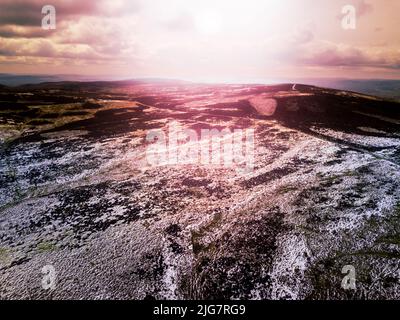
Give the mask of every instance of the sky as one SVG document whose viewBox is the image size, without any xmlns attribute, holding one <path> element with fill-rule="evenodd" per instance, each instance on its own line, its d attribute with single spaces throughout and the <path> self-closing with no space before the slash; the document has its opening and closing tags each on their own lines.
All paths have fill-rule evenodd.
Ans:
<svg viewBox="0 0 400 320">
<path fill-rule="evenodd" d="M 100 77 L 131 78 L 156 77 L 218 82 L 267 82 L 274 79 L 294 79 L 301 78 L 400 79 L 400 0 L 394 0 L 140 0 L 0 0 L 0 73 L 37 74 L 71 74 Z M 49 4 L 56 8 L 56 30 L 46 30 L 42 29 L 42 7 Z M 356 29 L 344 29 L 341 23 L 345 16 L 341 10 L 346 4 L 356 8 Z"/>
</svg>

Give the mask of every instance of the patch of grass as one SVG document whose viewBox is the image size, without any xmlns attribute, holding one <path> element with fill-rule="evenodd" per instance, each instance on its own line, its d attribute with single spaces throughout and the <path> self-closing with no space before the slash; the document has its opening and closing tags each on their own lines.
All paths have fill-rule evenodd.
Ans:
<svg viewBox="0 0 400 320">
<path fill-rule="evenodd" d="M 392 245 L 399 245 L 400 247 L 400 201 L 395 207 L 392 215 L 391 215 L 387 218 L 385 222 L 388 226 L 388 228 L 389 232 L 385 235 L 380 238 L 379 238 L 378 242 L 380 243 Z"/>
<path fill-rule="evenodd" d="M 2 147 L 1 150 L 3 152 L 7 151 L 8 149 L 11 145 L 14 139 L 13 137 L 6 137 L 3 141 Z"/>
<path fill-rule="evenodd" d="M 341 174 L 336 174 L 328 176 L 323 176 L 322 179 L 322 183 L 325 187 L 329 187 L 336 184 L 342 183 L 344 179 L 352 177 L 356 177 L 360 174 L 355 171 L 351 170 L 347 170 Z"/>
<path fill-rule="evenodd" d="M 335 184 L 338 184 L 342 182 L 343 181 L 340 175 L 333 175 L 331 176 L 324 176 L 322 179 L 322 184 L 327 187 L 329 187 Z"/>
<path fill-rule="evenodd" d="M 205 194 L 201 188 L 194 187 L 191 187 L 187 188 L 187 190 L 188 194 L 194 196 L 194 197 L 199 199 L 205 197 Z"/>
<path fill-rule="evenodd" d="M 201 235 L 200 232 L 196 231 L 192 231 L 191 233 L 191 237 L 192 249 L 194 254 L 197 255 L 202 251 L 204 250 L 204 246 L 200 244 Z"/>
<path fill-rule="evenodd" d="M 10 254 L 8 249 L 3 247 L 0 247 L 0 263 L 6 263 L 6 262 L 9 258 L 9 254 Z"/>
<path fill-rule="evenodd" d="M 55 250 L 56 250 L 57 247 L 52 242 L 44 241 L 37 245 L 37 249 L 38 251 L 43 253 L 44 252 L 51 252 Z"/>
<path fill-rule="evenodd" d="M 15 191 L 14 197 L 14 201 L 17 202 L 19 202 L 23 197 L 23 193 L 20 187 L 19 183 L 17 183 L 14 191 Z"/>
<path fill-rule="evenodd" d="M 400 234 L 396 234 L 398 235 L 388 236 L 386 236 L 379 239 L 378 242 L 386 244 L 390 244 L 399 245 L 400 247 Z"/>
<path fill-rule="evenodd" d="M 373 216 L 367 221 L 369 222 L 367 222 L 370 227 L 371 228 L 375 229 L 379 227 L 379 221 L 377 217 Z"/>
<path fill-rule="evenodd" d="M 67 116 L 86 116 L 90 114 L 89 112 L 85 111 L 74 111 L 70 110 L 72 111 L 67 111 L 62 115 Z"/>
<path fill-rule="evenodd" d="M 52 122 L 46 119 L 43 119 L 39 118 L 37 119 L 33 119 L 28 121 L 27 124 L 30 125 L 36 126 L 47 125 L 52 124 Z"/>
<path fill-rule="evenodd" d="M 201 239 L 205 234 L 209 232 L 214 228 L 221 222 L 222 218 L 222 213 L 218 212 L 214 214 L 213 218 L 210 223 L 202 227 L 197 231 L 192 231 L 191 234 L 191 242 L 192 244 L 193 252 L 196 256 L 202 252 L 209 252 L 215 250 L 215 245 L 212 243 L 208 245 L 204 245 L 201 243 Z"/>
<path fill-rule="evenodd" d="M 281 195 L 282 195 L 286 194 L 290 192 L 296 191 L 299 189 L 295 186 L 291 185 L 285 185 L 287 186 L 282 186 L 277 189 L 277 193 Z"/>
<path fill-rule="evenodd" d="M 22 197 L 22 190 L 19 182 L 17 178 L 18 178 L 18 172 L 16 168 L 11 164 L 7 156 L 6 154 L 6 167 L 7 165 L 6 177 L 12 182 L 14 182 L 14 193 L 13 198 L 14 202 L 20 200 Z"/>
<path fill-rule="evenodd" d="M 395 208 L 395 214 L 397 217 L 400 216 L 400 202 L 398 202 Z"/>
<path fill-rule="evenodd" d="M 344 172 L 342 176 L 345 177 L 354 177 L 359 175 L 359 173 L 353 170 L 348 170 Z"/>
</svg>

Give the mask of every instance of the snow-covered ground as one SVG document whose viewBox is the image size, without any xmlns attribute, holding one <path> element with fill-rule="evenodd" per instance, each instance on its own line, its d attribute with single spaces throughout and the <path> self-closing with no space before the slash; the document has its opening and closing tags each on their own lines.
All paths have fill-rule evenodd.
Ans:
<svg viewBox="0 0 400 320">
<path fill-rule="evenodd" d="M 210 90 L 169 88 L 156 103 L 130 95 L 129 102 L 107 100 L 102 112 L 116 112 L 92 118 L 79 125 L 59 128 L 3 144 L 0 185 L 0 298 L 77 299 L 121 299 L 166 298 L 213 299 L 391 299 L 400 298 L 399 272 L 400 268 L 400 174 L 398 157 L 400 138 L 362 124 L 352 133 L 314 126 L 306 130 L 273 118 L 256 117 L 253 109 L 243 116 L 242 100 L 258 94 L 259 88 L 236 87 Z M 172 119 L 185 128 L 196 128 L 197 124 L 233 128 L 253 128 L 255 132 L 254 171 L 244 173 L 232 168 L 201 165 L 170 165 L 153 167 L 145 164 L 146 134 L 153 127 L 165 130 Z M 344 290 L 342 268 L 347 265 L 355 266 L 357 290 Z M 42 288 L 42 267 L 54 265 L 56 284 L 52 291 Z M 279 97 L 297 98 L 289 85 L 287 92 L 278 87 L 275 109 L 279 110 Z M 225 114 L 215 114 L 217 101 L 221 101 Z M 311 97 L 310 93 L 301 93 L 301 86 L 295 86 L 300 97 Z M 263 103 L 264 95 L 251 101 Z M 137 105 L 147 106 L 139 113 Z M 301 112 L 301 108 L 293 109 L 289 112 Z"/>
</svg>

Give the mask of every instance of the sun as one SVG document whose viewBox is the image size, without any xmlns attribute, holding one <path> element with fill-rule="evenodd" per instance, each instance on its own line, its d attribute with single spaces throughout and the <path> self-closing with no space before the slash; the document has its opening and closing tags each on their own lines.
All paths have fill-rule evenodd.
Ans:
<svg viewBox="0 0 400 320">
<path fill-rule="evenodd" d="M 195 25 L 198 32 L 205 34 L 215 34 L 221 31 L 222 27 L 222 19 L 221 15 L 216 12 L 212 11 L 208 11 L 206 12 L 198 13 L 195 17 Z"/>
</svg>

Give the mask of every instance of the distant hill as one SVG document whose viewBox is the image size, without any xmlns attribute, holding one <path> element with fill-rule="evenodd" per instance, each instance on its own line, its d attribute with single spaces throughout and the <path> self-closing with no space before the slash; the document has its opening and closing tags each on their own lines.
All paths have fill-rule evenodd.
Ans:
<svg viewBox="0 0 400 320">
<path fill-rule="evenodd" d="M 46 76 L 24 75 L 2 74 L 0 74 L 0 85 L 15 86 L 17 86 L 25 84 L 35 84 L 43 82 L 51 81 L 51 82 L 55 81 L 59 81 L 63 80 L 60 77 L 56 76 Z"/>
<path fill-rule="evenodd" d="M 121 80 L 114 77 L 103 78 L 92 76 L 93 77 L 74 75 L 21 75 L 0 73 L 0 85 L 15 87 L 30 85 L 43 85 L 49 87 L 54 83 L 55 86 L 79 84 L 85 83 L 93 85 L 99 84 L 117 85 L 143 83 L 167 83 L 171 82 L 178 83 L 187 83 L 187 81 L 163 78 L 143 78 L 127 79 Z"/>
<path fill-rule="evenodd" d="M 340 90 L 353 91 L 357 92 L 376 96 L 400 101 L 400 80 L 386 80 L 374 79 L 362 80 L 340 79 L 302 79 L 298 80 L 305 84 L 315 85 Z"/>
<path fill-rule="evenodd" d="M 70 89 L 86 87 L 95 88 L 99 86 L 109 86 L 113 87 L 127 85 L 133 85 L 141 83 L 158 83 L 162 84 L 171 83 L 188 83 L 188 81 L 177 80 L 173 79 L 151 78 L 139 78 L 128 80 L 119 80 L 112 78 L 87 77 L 75 75 L 21 75 L 0 73 L 0 85 L 12 87 L 25 86 L 32 89 L 40 89 L 44 88 L 49 89 L 59 89 L 66 86 Z M 303 79 L 285 79 L 277 82 L 285 83 L 294 82 L 340 90 L 352 91 L 394 100 L 400 101 L 400 80 L 390 80 L 370 79 L 366 80 L 338 79 L 305 78 Z"/>
<path fill-rule="evenodd" d="M 10 74 L 0 73 L 0 84 L 8 86 L 19 86 L 29 84 L 36 84 L 53 82 L 76 81 L 95 81 L 100 79 L 93 77 L 87 77 L 75 75 L 26 75 Z M 109 80 L 114 80 L 110 78 Z"/>
</svg>

